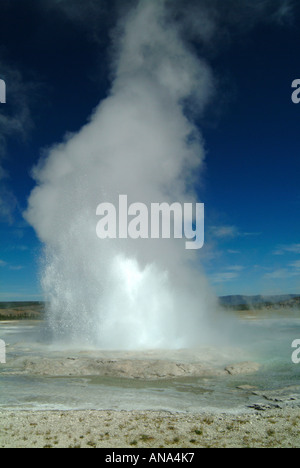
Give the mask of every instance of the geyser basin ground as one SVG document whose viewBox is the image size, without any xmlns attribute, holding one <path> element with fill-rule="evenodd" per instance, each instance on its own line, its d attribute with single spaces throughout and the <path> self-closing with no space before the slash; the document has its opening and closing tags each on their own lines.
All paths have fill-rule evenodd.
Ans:
<svg viewBox="0 0 300 468">
<path fill-rule="evenodd" d="M 70 410 L 74 409 L 121 410 L 159 410 L 196 412 L 207 411 L 225 411 L 234 412 L 249 411 L 249 407 L 275 407 L 279 404 L 290 406 L 298 405 L 299 383 L 299 367 L 291 362 L 291 342 L 300 335 L 300 318 L 277 317 L 245 322 L 249 339 L 248 346 L 208 346 L 187 350 L 109 351 L 86 349 L 58 349 L 42 340 L 42 324 L 36 321 L 1 322 L 1 337 L 7 343 L 7 363 L 0 368 L 1 389 L 0 408 L 13 410 L 32 409 Z"/>
<path fill-rule="evenodd" d="M 255 318 L 245 323 L 251 347 L 206 347 L 195 350 L 127 352 L 71 349 L 55 349 L 41 340 L 41 323 L 24 321 L 1 323 L 1 336 L 7 344 L 7 363 L 0 366 L 0 447 L 112 447 L 116 448 L 127 447 L 299 447 L 300 421 L 299 380 L 299 367 L 291 363 L 292 343 L 296 336 L 300 336 L 300 318 L 282 316 L 274 318 L 268 312 L 267 317 L 261 319 Z M 244 362 L 250 358 L 260 365 L 259 369 L 236 366 L 237 362 Z M 175 371 L 179 372 L 190 371 L 190 376 L 174 375 Z"/>
</svg>

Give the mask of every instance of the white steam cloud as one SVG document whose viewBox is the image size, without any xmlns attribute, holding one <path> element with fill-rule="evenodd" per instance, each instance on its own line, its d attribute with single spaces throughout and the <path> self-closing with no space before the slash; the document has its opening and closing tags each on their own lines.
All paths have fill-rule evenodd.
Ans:
<svg viewBox="0 0 300 468">
<path fill-rule="evenodd" d="M 37 184 L 30 197 L 26 218 L 35 229 L 45 247 L 42 277 L 42 283 L 48 303 L 48 322 L 55 336 L 78 341 L 86 341 L 101 347 L 122 349 L 168 347 L 187 347 L 202 343 L 211 337 L 210 324 L 217 306 L 204 275 L 198 270 L 199 251 L 186 251 L 178 240 L 100 241 L 96 235 L 96 207 L 102 202 L 118 203 L 119 194 L 128 194 L 128 203 L 139 202 L 149 204 L 155 202 L 195 202 L 195 175 L 199 176 L 205 157 L 201 135 L 192 120 L 187 117 L 186 108 L 202 112 L 213 95 L 213 77 L 209 67 L 183 39 L 182 28 L 189 24 L 190 31 L 196 30 L 195 17 L 182 14 L 182 21 L 178 21 L 178 13 L 183 13 L 182 2 L 178 2 L 178 12 L 166 1 L 140 0 L 119 23 L 115 36 L 114 76 L 110 94 L 97 108 L 86 125 L 76 134 L 67 137 L 66 141 L 52 148 L 34 171 Z M 198 22 L 201 27 L 196 33 L 203 41 L 211 37 L 214 27 L 205 9 Z"/>
</svg>

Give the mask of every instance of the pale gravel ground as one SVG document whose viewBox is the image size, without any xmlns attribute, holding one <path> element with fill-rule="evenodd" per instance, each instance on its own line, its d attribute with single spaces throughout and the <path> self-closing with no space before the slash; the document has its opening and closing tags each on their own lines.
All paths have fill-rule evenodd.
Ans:
<svg viewBox="0 0 300 468">
<path fill-rule="evenodd" d="M 300 448 L 300 409 L 289 408 L 247 413 L 238 415 L 224 414 L 192 414 L 144 411 L 0 411 L 0 448 L 138 448 L 142 447 L 151 448 L 196 448 L 200 447 L 209 448 Z"/>
<path fill-rule="evenodd" d="M 297 388 L 287 388 L 282 393 L 269 391 L 266 400 L 260 407 L 266 407 L 279 401 L 283 409 L 267 409 L 263 411 L 250 410 L 242 414 L 223 414 L 221 410 L 217 413 L 172 413 L 164 411 L 75 411 L 12 411 L 0 410 L 0 448 L 129 448 L 133 449 L 141 447 L 152 448 L 195 448 L 202 447 L 239 448 L 256 447 L 300 448 L 300 409 L 298 400 L 294 395 L 299 393 Z M 157 361 L 157 356 L 153 353 L 143 356 L 145 363 L 140 360 L 135 364 L 128 362 L 134 357 L 129 353 L 125 357 L 123 352 L 121 361 L 119 355 L 111 357 L 111 353 L 92 356 L 98 365 L 95 372 L 95 362 L 88 361 L 93 368 L 93 373 L 104 375 L 113 368 L 113 375 L 118 371 L 122 376 L 141 377 L 146 378 L 151 370 L 151 378 L 169 375 L 170 369 L 177 375 L 181 370 L 195 372 L 194 368 L 190 369 L 190 364 L 201 362 L 203 367 L 199 366 L 199 373 L 215 370 L 224 374 L 225 367 L 219 363 L 219 353 L 215 356 L 209 349 L 207 354 L 182 353 L 163 356 L 166 361 L 170 361 L 166 373 L 165 362 Z M 62 361 L 55 356 L 55 362 L 48 357 L 41 361 L 41 356 L 28 358 L 19 352 L 20 363 L 15 360 L 13 368 L 8 374 L 63 375 L 85 375 L 87 362 L 85 354 L 68 356 Z M 244 362 L 242 370 L 239 363 L 227 367 L 226 374 L 241 374 L 255 371 L 255 363 L 247 363 L 246 369 Z M 228 365 L 231 361 L 232 353 L 229 349 L 227 355 L 223 349 L 221 354 Z M 248 356 L 238 355 L 240 361 L 246 361 Z M 287 406 L 294 403 L 294 408 Z M 9 350 L 13 352 L 12 345 Z M 106 366 L 108 360 L 110 365 Z"/>
</svg>

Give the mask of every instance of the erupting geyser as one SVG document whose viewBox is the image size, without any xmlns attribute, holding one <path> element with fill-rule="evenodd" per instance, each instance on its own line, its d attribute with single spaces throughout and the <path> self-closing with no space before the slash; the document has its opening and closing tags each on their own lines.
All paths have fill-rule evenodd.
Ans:
<svg viewBox="0 0 300 468">
<path fill-rule="evenodd" d="M 186 113 L 189 104 L 201 112 L 212 94 L 212 78 L 208 65 L 196 56 L 182 38 L 180 25 L 171 17 L 165 1 L 141 1 L 119 24 L 115 39 L 118 52 L 114 59 L 114 78 L 109 96 L 98 106 L 87 124 L 77 134 L 68 136 L 64 142 L 52 148 L 36 168 L 34 174 L 37 184 L 30 197 L 26 218 L 36 230 L 41 241 L 45 245 L 42 278 L 42 283 L 48 305 L 48 322 L 54 336 L 77 342 L 88 343 L 104 348 L 129 349 L 167 347 L 186 347 L 202 343 L 208 334 L 209 313 L 215 309 L 215 300 L 198 265 L 199 251 L 187 251 L 178 239 L 99 240 L 96 234 L 96 207 L 103 202 L 117 203 L 120 194 L 126 194 L 129 202 L 154 203 L 197 202 L 194 191 L 195 174 L 199 175 L 204 156 L 201 134 Z"/>
</svg>

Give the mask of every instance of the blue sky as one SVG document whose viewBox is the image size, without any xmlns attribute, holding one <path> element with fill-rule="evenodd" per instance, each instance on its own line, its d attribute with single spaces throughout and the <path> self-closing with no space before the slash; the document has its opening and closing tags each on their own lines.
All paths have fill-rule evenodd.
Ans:
<svg viewBox="0 0 300 468">
<path fill-rule="evenodd" d="M 217 41 L 214 47 L 199 48 L 199 57 L 204 54 L 214 73 L 216 92 L 212 103 L 197 122 L 205 140 L 206 156 L 205 172 L 199 177 L 199 200 L 206 204 L 205 246 L 199 253 L 199 259 L 216 294 L 267 294 L 300 293 L 300 223 L 299 218 L 300 198 L 299 181 L 300 169 L 299 148 L 300 105 L 291 103 L 292 81 L 300 77 L 300 19 L 298 7 L 292 7 L 292 2 L 282 1 L 281 16 L 274 19 L 264 18 L 248 30 L 231 29 L 226 40 Z M 76 132 L 85 124 L 92 111 L 107 94 L 110 86 L 109 57 L 109 31 L 114 22 L 114 10 L 101 10 L 101 22 L 97 15 L 89 26 L 75 16 L 78 1 L 68 10 L 69 1 L 63 1 L 60 8 L 49 7 L 49 0 L 44 3 L 32 0 L 1 2 L 0 59 L 0 79 L 5 79 L 7 86 L 7 104 L 0 104 L 0 185 L 0 231 L 1 235 L 0 256 L 0 300 L 27 300 L 42 299 L 39 284 L 39 259 L 41 246 L 32 228 L 28 226 L 22 215 L 34 183 L 31 174 L 32 167 L 37 163 L 44 149 L 62 140 L 66 132 Z M 233 9 L 240 2 L 229 0 Z M 96 4 L 90 0 L 87 5 Z"/>
<path fill-rule="evenodd" d="M 223 59 L 235 84 L 235 95 L 224 111 L 218 126 L 205 132 L 208 151 L 208 166 L 206 200 L 207 209 L 215 215 L 216 224 L 229 228 L 217 231 L 215 257 L 208 266 L 219 293 L 234 294 L 238 290 L 244 293 L 275 293 L 299 291 L 299 210 L 300 206 L 299 185 L 300 164 L 299 159 L 299 107 L 290 101 L 290 88 L 293 77 L 299 74 L 299 63 L 296 56 L 300 38 L 299 23 L 294 23 L 293 27 L 281 28 L 261 26 L 247 41 L 232 48 Z"/>
</svg>

